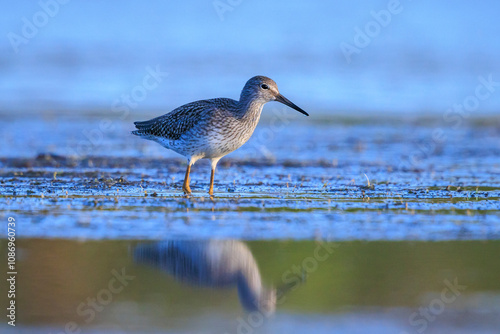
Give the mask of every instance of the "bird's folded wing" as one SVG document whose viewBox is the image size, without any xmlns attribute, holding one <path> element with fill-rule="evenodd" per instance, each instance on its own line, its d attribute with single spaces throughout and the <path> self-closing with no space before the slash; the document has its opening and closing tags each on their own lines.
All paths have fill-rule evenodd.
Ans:
<svg viewBox="0 0 500 334">
<path fill-rule="evenodd" d="M 201 100 L 181 106 L 169 113 L 152 119 L 147 121 L 139 122 L 133 122 L 138 130 L 132 132 L 137 135 L 147 135 L 172 139 L 174 140 L 179 139 L 182 135 L 193 127 L 198 123 L 209 118 L 216 108 L 210 100 Z"/>
</svg>

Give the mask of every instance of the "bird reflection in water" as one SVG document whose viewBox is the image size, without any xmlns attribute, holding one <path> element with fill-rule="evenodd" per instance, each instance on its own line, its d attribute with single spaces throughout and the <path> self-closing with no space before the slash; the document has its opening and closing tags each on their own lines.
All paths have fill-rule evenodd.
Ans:
<svg viewBox="0 0 500 334">
<path fill-rule="evenodd" d="M 134 253 L 135 262 L 152 265 L 174 276 L 177 280 L 197 285 L 218 288 L 224 288 L 237 286 L 240 302 L 247 311 L 257 311 L 268 314 L 274 313 L 276 304 L 276 289 L 264 287 L 256 261 L 247 246 L 242 242 L 234 240 L 205 240 L 201 241 L 166 241 L 149 244 L 141 244 L 136 247 Z"/>
</svg>

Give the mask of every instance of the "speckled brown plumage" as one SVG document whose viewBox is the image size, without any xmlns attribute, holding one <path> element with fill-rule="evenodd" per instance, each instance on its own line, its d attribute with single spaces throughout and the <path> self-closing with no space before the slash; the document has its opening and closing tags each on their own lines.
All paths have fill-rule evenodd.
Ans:
<svg viewBox="0 0 500 334">
<path fill-rule="evenodd" d="M 225 104 L 222 100 L 226 99 L 213 99 L 211 100 L 203 100 L 192 102 L 177 108 L 169 113 L 152 119 L 147 121 L 139 122 L 134 122 L 138 130 L 132 132 L 133 134 L 141 136 L 154 136 L 167 138 L 175 140 L 179 139 L 183 134 L 197 124 L 205 117 L 209 117 L 212 111 Z"/>
<path fill-rule="evenodd" d="M 225 98 L 219 98 L 192 102 L 177 108 L 171 112 L 147 121 L 134 123 L 137 129 L 133 134 L 159 143 L 163 146 L 187 157 L 188 161 L 188 168 L 183 186 L 183 191 L 190 194 L 189 179 L 190 166 L 200 159 L 207 158 L 211 160 L 212 166 L 212 174 L 209 194 L 213 194 L 213 172 L 220 158 L 242 146 L 251 136 L 258 123 L 264 104 L 270 101 L 277 101 L 285 104 L 306 115 L 307 113 L 285 98 L 279 93 L 276 83 L 269 78 L 262 76 L 256 76 L 247 81 L 241 93 L 239 101 Z"/>
</svg>

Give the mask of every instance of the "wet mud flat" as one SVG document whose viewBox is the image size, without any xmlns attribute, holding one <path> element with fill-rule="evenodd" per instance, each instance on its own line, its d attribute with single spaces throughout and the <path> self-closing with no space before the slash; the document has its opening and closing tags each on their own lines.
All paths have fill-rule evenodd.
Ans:
<svg viewBox="0 0 500 334">
<path fill-rule="evenodd" d="M 431 170 L 400 168 L 390 163 L 343 162 L 337 163 L 325 160 L 283 160 L 226 158 L 221 162 L 216 177 L 214 198 L 207 196 L 209 164 L 203 162 L 195 165 L 192 175 L 193 196 L 186 197 L 181 189 L 186 162 L 178 158 L 101 157 L 78 158 L 50 154 L 41 154 L 32 158 L 0 158 L 0 203 L 4 216 L 14 215 L 21 223 L 20 235 L 28 237 L 86 238 L 137 238 L 152 239 L 173 238 L 314 239 L 339 240 L 363 239 L 370 240 L 407 240 L 498 239 L 500 235 L 500 174 L 481 168 L 464 165 L 442 170 L 435 168 Z"/>
<path fill-rule="evenodd" d="M 186 198 L 181 190 L 186 164 L 185 159 L 155 143 L 132 136 L 133 120 L 147 119 L 155 115 L 130 115 L 124 119 L 111 118 L 103 113 L 81 113 L 1 114 L 3 121 L 0 150 L 0 216 L 15 215 L 19 222 L 19 235 L 28 237 L 87 238 L 140 238 L 144 239 L 189 238 L 383 240 L 499 239 L 500 235 L 500 124 L 496 117 L 464 120 L 459 126 L 445 123 L 439 118 L 374 116 L 344 117 L 322 114 L 304 118 L 286 111 L 265 110 L 261 121 L 250 141 L 220 161 L 215 178 L 215 195 L 213 199 L 207 195 L 210 172 L 209 163 L 203 159 L 194 165 L 191 172 L 193 196 Z M 104 120 L 111 122 L 106 129 L 97 126 Z"/>
</svg>

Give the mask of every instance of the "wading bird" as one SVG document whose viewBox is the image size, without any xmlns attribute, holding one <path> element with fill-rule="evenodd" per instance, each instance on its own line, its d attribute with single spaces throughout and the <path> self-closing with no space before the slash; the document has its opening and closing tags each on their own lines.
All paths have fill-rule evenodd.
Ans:
<svg viewBox="0 0 500 334">
<path fill-rule="evenodd" d="M 308 116 L 306 112 L 281 95 L 275 82 L 270 78 L 263 76 L 256 76 L 249 79 L 242 90 L 239 101 L 227 98 L 217 98 L 192 102 L 179 107 L 164 115 L 147 121 L 134 123 L 137 129 L 133 134 L 153 141 L 186 157 L 188 162 L 182 189 L 187 194 L 191 193 L 190 184 L 190 173 L 191 167 L 197 160 L 205 158 L 211 160 L 211 172 L 209 194 L 213 195 L 214 176 L 217 163 L 224 156 L 240 147 L 249 140 L 258 123 L 264 104 L 271 101 L 278 101 Z"/>
</svg>

